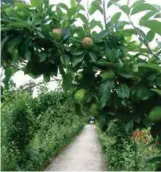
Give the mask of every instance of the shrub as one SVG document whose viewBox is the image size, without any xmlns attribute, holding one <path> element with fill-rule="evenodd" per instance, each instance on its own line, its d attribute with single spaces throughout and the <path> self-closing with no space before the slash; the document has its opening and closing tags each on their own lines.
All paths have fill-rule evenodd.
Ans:
<svg viewBox="0 0 161 172">
<path fill-rule="evenodd" d="M 101 143 L 105 158 L 108 170 L 115 171 L 147 171 L 151 171 L 155 170 L 156 164 L 154 163 L 147 163 L 147 161 L 158 153 L 158 149 L 157 148 L 153 149 L 153 146 L 149 146 L 148 143 L 150 143 L 151 142 L 147 142 L 145 145 L 143 138 L 142 140 L 141 132 L 135 132 L 133 136 L 135 135 L 135 140 L 132 139 L 134 138 L 126 134 L 122 125 L 117 122 L 119 121 L 111 121 L 109 125 L 108 129 L 106 132 L 102 132 L 100 128 L 98 126 L 98 132 L 100 143 Z M 143 131 L 144 135 L 146 133 L 147 137 L 146 137 L 148 141 L 152 141 L 151 140 L 150 135 L 147 135 L 148 131 Z M 138 138 L 140 135 L 140 139 Z"/>
<path fill-rule="evenodd" d="M 11 170 L 18 171 L 25 171 L 27 170 L 32 171 L 39 170 L 45 166 L 49 161 L 49 159 L 59 153 L 64 146 L 69 143 L 72 138 L 78 133 L 84 124 L 84 119 L 77 116 L 74 111 L 74 105 L 71 99 L 66 97 L 63 93 L 54 92 L 46 93 L 42 93 L 37 97 L 33 99 L 29 94 L 24 92 L 24 93 L 15 98 L 14 101 L 10 101 L 7 106 L 4 107 L 2 111 L 2 170 L 6 171 Z"/>
</svg>

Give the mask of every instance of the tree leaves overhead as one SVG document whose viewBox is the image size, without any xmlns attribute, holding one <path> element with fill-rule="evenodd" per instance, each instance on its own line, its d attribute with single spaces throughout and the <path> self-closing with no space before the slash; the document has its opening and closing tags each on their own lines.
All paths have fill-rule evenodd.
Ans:
<svg viewBox="0 0 161 172">
<path fill-rule="evenodd" d="M 125 84 L 120 84 L 117 90 L 116 91 L 118 95 L 118 97 L 123 98 L 128 98 L 130 94 L 130 90 L 128 86 Z"/>
<path fill-rule="evenodd" d="M 122 9 L 122 11 L 123 11 L 127 14 L 131 13 L 130 12 L 130 8 L 126 5 L 122 5 L 121 7 L 120 5 L 120 9 Z"/>
<path fill-rule="evenodd" d="M 77 17 L 81 19 L 83 23 L 88 24 L 88 21 L 85 15 L 81 13 L 79 13 L 78 12 Z"/>
<path fill-rule="evenodd" d="M 33 7 L 37 7 L 37 8 L 41 6 L 41 0 L 30 0 L 31 4 Z"/>
<path fill-rule="evenodd" d="M 69 9 L 67 5 L 63 3 L 59 3 L 58 6 L 66 10 L 67 11 Z"/>
<path fill-rule="evenodd" d="M 161 34 L 161 28 L 160 30 L 161 26 L 161 22 L 156 20 L 144 20 L 140 22 L 140 26 L 141 25 L 145 27 L 148 27 L 150 29 L 154 32 L 159 34 L 160 36 Z"/>
<path fill-rule="evenodd" d="M 91 4 L 89 11 L 89 12 L 91 15 L 97 11 L 97 10 L 101 13 L 103 14 L 103 10 L 101 6 L 99 5 L 101 5 L 101 1 L 99 0 L 94 0 Z"/>
<path fill-rule="evenodd" d="M 121 12 L 118 12 L 112 16 L 111 19 L 112 23 L 114 23 L 119 20 L 120 16 L 121 16 Z"/>
<path fill-rule="evenodd" d="M 108 8 L 114 4 L 114 3 L 120 1 L 118 0 L 109 0 L 108 4 L 107 5 Z"/>
<path fill-rule="evenodd" d="M 133 6 L 131 13 L 131 15 L 133 15 L 140 12 L 144 11 L 149 10 L 156 12 L 159 10 L 154 6 L 154 5 L 142 2 L 139 2 Z"/>
<path fill-rule="evenodd" d="M 73 62 L 72 63 L 73 67 L 75 67 L 83 61 L 84 57 L 84 55 L 80 55 L 82 56 L 73 57 Z"/>
<path fill-rule="evenodd" d="M 69 71 L 67 71 L 67 74 L 66 72 L 63 76 L 62 74 L 63 80 L 63 81 L 62 85 L 65 92 L 66 92 L 71 88 L 72 84 L 73 76 L 72 78 L 72 73 Z"/>
<path fill-rule="evenodd" d="M 132 132 L 134 124 L 134 122 L 133 121 L 129 121 L 125 126 L 125 131 L 127 134 Z"/>
<path fill-rule="evenodd" d="M 154 11 L 150 11 L 148 12 L 140 19 L 139 23 L 141 23 L 141 21 L 148 20 L 157 13 Z"/>
<path fill-rule="evenodd" d="M 70 0 L 70 4 L 72 8 L 77 6 L 76 0 Z"/>
<path fill-rule="evenodd" d="M 152 91 L 157 93 L 157 94 L 161 96 L 161 89 L 151 89 Z"/>
<path fill-rule="evenodd" d="M 143 68 L 147 68 L 155 70 L 158 72 L 161 72 L 161 67 L 157 64 L 149 63 L 147 64 L 143 64 L 138 67 Z"/>
<path fill-rule="evenodd" d="M 155 32 L 154 32 L 150 30 L 147 34 L 146 36 L 148 41 L 151 42 L 153 40 L 155 36 Z"/>
<path fill-rule="evenodd" d="M 107 103 L 107 102 L 109 99 L 112 92 L 112 88 L 114 87 L 114 81 L 112 80 L 108 80 L 102 83 L 101 84 L 99 90 L 100 104 L 100 105 L 102 109 Z"/>
<path fill-rule="evenodd" d="M 77 13 L 77 8 L 75 7 L 70 8 L 67 12 L 68 18 L 70 18 Z"/>
</svg>

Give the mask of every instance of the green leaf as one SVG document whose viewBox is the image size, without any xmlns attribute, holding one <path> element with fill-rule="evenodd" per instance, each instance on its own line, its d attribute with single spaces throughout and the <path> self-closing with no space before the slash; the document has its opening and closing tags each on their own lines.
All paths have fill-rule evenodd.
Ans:
<svg viewBox="0 0 161 172">
<path fill-rule="evenodd" d="M 121 7 L 120 5 L 120 9 L 122 9 L 122 11 L 123 11 L 127 14 L 131 13 L 130 12 L 130 8 L 126 5 L 122 5 Z"/>
<path fill-rule="evenodd" d="M 57 15 L 62 17 L 63 15 L 64 17 L 64 14 L 62 10 L 58 5 L 56 8 Z"/>
<path fill-rule="evenodd" d="M 50 80 L 50 75 L 45 75 L 44 73 L 43 77 L 45 82 L 49 82 Z"/>
<path fill-rule="evenodd" d="M 132 4 L 130 8 L 131 8 L 131 9 L 140 4 L 142 4 L 146 1 L 145 0 L 139 1 L 141 0 L 138 0 Z"/>
<path fill-rule="evenodd" d="M 150 42 L 154 39 L 155 35 L 155 33 L 154 32 L 150 30 L 147 34 L 146 36 L 148 41 Z"/>
<path fill-rule="evenodd" d="M 8 50 L 12 55 L 12 52 L 20 42 L 21 40 L 21 38 L 19 37 L 17 37 L 11 40 L 10 41 L 8 46 Z"/>
<path fill-rule="evenodd" d="M 83 38 L 84 37 L 86 36 L 84 31 L 83 27 L 79 27 L 81 26 L 77 27 L 73 27 L 72 30 L 73 35 L 75 33 L 79 35 L 79 36 Z"/>
<path fill-rule="evenodd" d="M 150 90 L 146 88 L 140 87 L 141 88 L 136 88 L 136 96 L 138 100 L 147 100 L 150 96 L 154 95 L 153 94 Z"/>
<path fill-rule="evenodd" d="M 97 57 L 95 53 L 91 52 L 89 52 L 89 55 L 92 62 L 96 62 L 97 61 Z"/>
<path fill-rule="evenodd" d="M 39 56 L 40 60 L 38 61 L 43 62 L 47 59 L 47 54 L 43 53 L 39 53 Z"/>
<path fill-rule="evenodd" d="M 62 83 L 64 91 L 66 92 L 71 88 L 72 84 L 72 80 L 73 78 L 71 73 L 69 72 L 64 75 L 62 75 L 63 79 L 63 83 Z"/>
<path fill-rule="evenodd" d="M 44 0 L 46 1 L 41 1 L 44 3 L 45 7 L 46 8 L 50 7 L 49 4 L 49 0 Z"/>
<path fill-rule="evenodd" d="M 101 6 L 98 6 L 98 9 L 101 14 L 103 14 L 103 10 Z"/>
<path fill-rule="evenodd" d="M 72 65 L 74 66 L 72 67 L 75 67 L 83 61 L 84 57 L 84 55 L 80 56 L 78 56 L 74 57 Z"/>
<path fill-rule="evenodd" d="M 108 8 L 113 5 L 115 4 L 113 3 L 116 3 L 120 0 L 110 0 L 107 5 L 107 9 Z"/>
<path fill-rule="evenodd" d="M 27 60 L 30 61 L 31 59 L 31 52 L 28 50 L 26 50 L 25 55 L 24 55 Z"/>
<path fill-rule="evenodd" d="M 146 162 L 151 163 L 156 163 L 157 161 L 158 165 L 161 161 L 161 156 L 156 156 L 152 158 L 151 158 Z"/>
<path fill-rule="evenodd" d="M 61 66 L 63 65 L 59 65 L 59 70 L 61 75 L 65 75 L 65 72 L 63 67 Z"/>
<path fill-rule="evenodd" d="M 101 28 L 102 30 L 103 28 L 101 21 L 92 20 L 90 23 L 90 29 L 92 29 L 96 27 L 97 26 Z"/>
<path fill-rule="evenodd" d="M 12 68 L 6 68 L 5 71 L 5 77 L 7 77 L 7 78 L 12 76 L 14 72 L 13 72 Z"/>
<path fill-rule="evenodd" d="M 63 65 L 67 66 L 66 67 L 70 65 L 71 64 L 71 60 L 69 55 L 65 54 L 61 56 L 60 55 L 60 59 Z"/>
<path fill-rule="evenodd" d="M 72 54 L 75 56 L 79 56 L 83 54 L 84 54 L 84 50 L 80 50 L 80 51 L 73 52 Z"/>
<path fill-rule="evenodd" d="M 66 10 L 67 11 L 68 10 L 68 6 L 67 5 L 63 3 L 59 3 L 58 6 Z"/>
<path fill-rule="evenodd" d="M 70 18 L 77 13 L 77 8 L 75 7 L 70 8 L 67 12 L 68 18 Z"/>
<path fill-rule="evenodd" d="M 132 132 L 134 124 L 134 122 L 132 120 L 128 122 L 125 126 L 125 131 L 127 134 Z"/>
<path fill-rule="evenodd" d="M 140 24 L 141 25 L 145 27 L 149 27 L 147 28 L 151 29 L 152 32 L 157 33 L 160 35 L 161 35 L 161 28 L 160 30 L 161 26 L 161 22 L 160 22 L 156 20 L 143 20 L 145 21 L 141 21 Z"/>
<path fill-rule="evenodd" d="M 133 29 L 125 29 L 121 31 L 121 35 L 122 34 L 125 36 L 133 36 L 131 35 L 136 34 L 136 31 Z"/>
<path fill-rule="evenodd" d="M 119 56 L 119 53 L 116 49 L 112 48 L 113 49 L 109 49 L 106 51 L 108 59 L 113 62 L 117 60 Z"/>
<path fill-rule="evenodd" d="M 75 103 L 74 105 L 76 114 L 78 114 L 80 116 L 84 116 L 83 110 L 82 109 L 80 105 Z"/>
<path fill-rule="evenodd" d="M 103 10 L 101 6 L 101 1 L 95 0 L 97 1 L 94 1 L 92 2 L 89 10 L 89 14 L 91 15 L 97 11 L 98 9 L 102 15 L 103 14 Z"/>
<path fill-rule="evenodd" d="M 133 15 L 140 12 L 148 10 L 153 10 L 151 11 L 157 12 L 157 8 L 151 4 L 145 3 L 140 3 L 136 5 L 135 5 L 131 12 L 131 15 Z"/>
<path fill-rule="evenodd" d="M 155 13 L 154 11 L 151 11 L 147 13 L 140 19 L 139 23 L 140 23 L 144 20 L 149 20 L 149 18 L 153 16 Z"/>
<path fill-rule="evenodd" d="M 114 14 L 111 19 L 112 23 L 114 23 L 119 20 L 120 16 L 121 16 L 121 12 L 118 12 Z"/>
<path fill-rule="evenodd" d="M 141 46 L 142 45 L 138 43 L 140 42 L 133 41 L 131 42 L 127 45 L 128 52 L 129 51 L 139 51 L 139 50 Z"/>
<path fill-rule="evenodd" d="M 88 21 L 85 15 L 81 13 L 79 13 L 78 12 L 77 17 L 81 19 L 83 23 L 84 22 L 86 24 L 88 24 Z"/>
<path fill-rule="evenodd" d="M 102 83 L 101 84 L 99 90 L 99 94 L 100 104 L 101 108 L 102 108 L 106 105 L 108 100 L 109 100 L 111 93 L 112 89 L 114 86 L 114 81 L 112 80 L 108 80 Z"/>
<path fill-rule="evenodd" d="M 126 24 L 127 26 L 128 22 L 117 20 L 115 23 L 115 27 L 116 31 L 120 30 L 122 32 Z"/>
<path fill-rule="evenodd" d="M 158 64 L 148 63 L 150 64 L 145 64 L 138 66 L 140 67 L 152 69 L 158 71 L 156 72 L 161 72 L 161 68 Z"/>
<path fill-rule="evenodd" d="M 3 49 L 5 45 L 9 39 L 9 36 L 4 37 L 1 41 L 1 55 L 3 51 Z"/>
<path fill-rule="evenodd" d="M 78 9 L 81 10 L 85 11 L 85 10 L 84 6 L 79 3 L 80 4 L 77 4 Z"/>
<path fill-rule="evenodd" d="M 74 8 L 78 5 L 77 4 L 75 0 L 70 0 L 70 3 L 71 7 L 75 7 Z"/>
<path fill-rule="evenodd" d="M 38 7 L 36 8 L 40 7 L 41 3 L 41 0 L 30 0 L 31 4 L 33 7 Z"/>
<path fill-rule="evenodd" d="M 118 95 L 118 97 L 123 98 L 128 98 L 130 95 L 130 91 L 129 87 L 125 84 L 120 84 L 120 85 L 116 91 Z"/>
<path fill-rule="evenodd" d="M 97 11 L 97 7 L 93 6 L 91 6 L 89 10 L 89 14 L 91 15 Z"/>
<path fill-rule="evenodd" d="M 62 28 L 67 28 L 69 25 L 69 21 L 67 20 L 63 20 L 62 23 Z"/>
<path fill-rule="evenodd" d="M 98 35 L 98 38 L 103 39 L 101 38 L 106 38 L 108 35 L 109 34 L 107 30 L 105 30 L 101 31 Z"/>
<path fill-rule="evenodd" d="M 159 13 L 155 15 L 154 18 L 161 18 L 161 13 Z"/>
<path fill-rule="evenodd" d="M 159 89 L 150 89 L 154 92 L 155 92 L 161 96 L 161 90 Z"/>
</svg>

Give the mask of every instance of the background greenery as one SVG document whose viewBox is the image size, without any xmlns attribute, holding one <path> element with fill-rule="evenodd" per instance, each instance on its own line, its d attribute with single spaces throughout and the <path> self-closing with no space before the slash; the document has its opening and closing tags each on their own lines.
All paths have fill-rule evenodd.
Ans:
<svg viewBox="0 0 161 172">
<path fill-rule="evenodd" d="M 99 125 L 98 124 L 97 131 L 104 155 L 108 171 L 155 171 L 157 164 L 155 161 L 150 163 L 147 161 L 156 156 L 159 154 L 159 149 L 155 143 L 151 144 L 150 144 L 153 139 L 152 138 L 149 132 L 149 130 L 137 131 L 131 135 L 127 135 L 122 124 L 118 122 L 120 121 L 115 120 L 110 122 L 109 126 L 106 132 L 102 131 Z"/>
<path fill-rule="evenodd" d="M 50 158 L 58 154 L 67 143 L 80 131 L 84 124 L 84 119 L 75 114 L 74 107 L 74 103 L 71 99 L 66 97 L 62 92 L 45 92 L 42 88 L 41 93 L 38 97 L 34 98 L 27 92 L 22 92 L 11 101 L 3 108 L 1 120 L 2 120 L 1 128 L 2 130 L 2 146 L 1 144 L 2 170 L 5 171 L 28 171 L 34 171 L 42 169 L 48 162 Z"/>
</svg>

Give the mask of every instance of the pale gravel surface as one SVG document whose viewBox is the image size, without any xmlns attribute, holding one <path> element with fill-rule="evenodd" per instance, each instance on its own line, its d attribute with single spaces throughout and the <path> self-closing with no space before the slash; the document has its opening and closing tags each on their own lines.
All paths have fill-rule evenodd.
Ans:
<svg viewBox="0 0 161 172">
<path fill-rule="evenodd" d="M 94 125 L 86 125 L 81 133 L 64 149 L 61 154 L 57 157 L 53 161 L 45 171 L 106 171 L 105 165 L 102 152 L 101 151 L 101 147 L 97 136 L 96 129 Z"/>
</svg>

